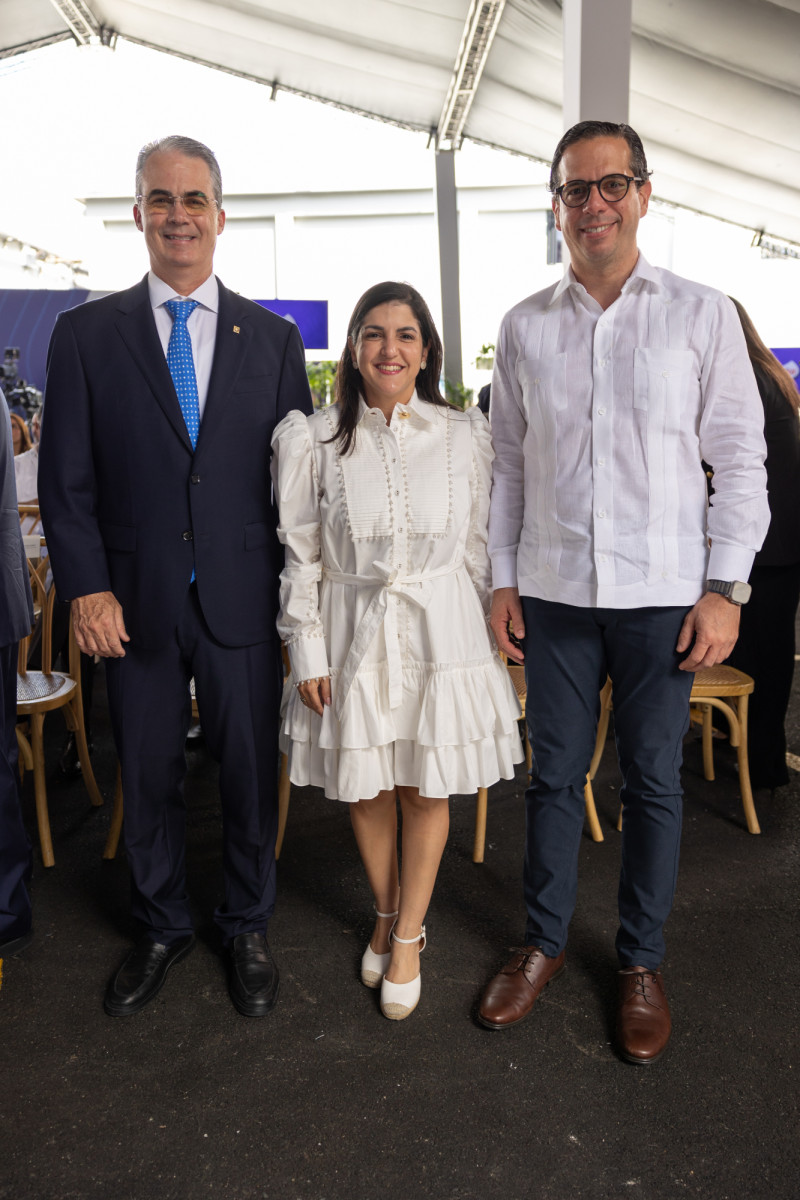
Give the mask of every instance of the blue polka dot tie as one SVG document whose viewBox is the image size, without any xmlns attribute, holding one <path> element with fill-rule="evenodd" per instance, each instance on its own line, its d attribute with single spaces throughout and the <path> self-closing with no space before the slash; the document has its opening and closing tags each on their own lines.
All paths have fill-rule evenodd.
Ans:
<svg viewBox="0 0 800 1200">
<path fill-rule="evenodd" d="M 187 320 L 199 303 L 194 300 L 179 300 L 171 299 L 166 302 L 165 306 L 172 316 L 173 324 L 167 351 L 167 361 L 193 449 L 196 447 L 200 423 L 199 402 L 190 335 L 187 326 Z"/>
</svg>

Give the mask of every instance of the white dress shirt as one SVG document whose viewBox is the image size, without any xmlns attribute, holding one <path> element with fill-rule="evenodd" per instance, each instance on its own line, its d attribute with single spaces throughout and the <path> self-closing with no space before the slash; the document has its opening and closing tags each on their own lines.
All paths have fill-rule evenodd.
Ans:
<svg viewBox="0 0 800 1200">
<path fill-rule="evenodd" d="M 218 281 L 213 274 L 189 296 L 182 296 L 151 271 L 148 275 L 149 294 L 157 330 L 166 356 L 173 325 L 173 320 L 165 305 L 168 300 L 175 299 L 181 300 L 192 299 L 199 303 L 188 319 L 187 326 L 191 341 L 198 395 L 200 417 L 202 418 L 208 392 L 213 362 L 217 324 L 219 297 Z"/>
<path fill-rule="evenodd" d="M 626 608 L 694 604 L 701 595 L 705 579 L 746 580 L 769 523 L 764 461 L 763 411 L 736 310 L 722 293 L 649 265 L 641 255 L 620 296 L 605 312 L 568 269 L 559 283 L 521 302 L 506 315 L 501 326 L 491 392 L 491 423 L 496 456 L 488 535 L 494 587 L 517 586 L 523 595 L 585 607 Z M 714 469 L 714 495 L 709 509 L 703 460 Z"/>
</svg>

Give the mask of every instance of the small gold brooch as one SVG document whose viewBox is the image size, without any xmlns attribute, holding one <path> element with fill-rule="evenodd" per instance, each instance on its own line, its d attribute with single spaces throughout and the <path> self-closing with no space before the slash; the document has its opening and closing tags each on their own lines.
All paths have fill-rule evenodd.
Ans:
<svg viewBox="0 0 800 1200">
<path fill-rule="evenodd" d="M 233 326 L 233 331 L 236 335 L 240 333 L 240 328 L 237 324 Z"/>
</svg>

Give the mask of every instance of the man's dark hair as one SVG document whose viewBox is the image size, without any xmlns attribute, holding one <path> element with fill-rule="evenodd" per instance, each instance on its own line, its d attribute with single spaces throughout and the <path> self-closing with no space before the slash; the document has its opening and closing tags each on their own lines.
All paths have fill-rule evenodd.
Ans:
<svg viewBox="0 0 800 1200">
<path fill-rule="evenodd" d="M 622 138 L 627 142 L 630 152 L 630 167 L 632 175 L 646 180 L 649 174 L 645 153 L 640 137 L 628 124 L 591 120 L 577 123 L 564 133 L 557 146 L 552 161 L 548 188 L 553 194 L 559 185 L 559 171 L 561 160 L 566 149 L 577 142 L 604 137 Z"/>
</svg>

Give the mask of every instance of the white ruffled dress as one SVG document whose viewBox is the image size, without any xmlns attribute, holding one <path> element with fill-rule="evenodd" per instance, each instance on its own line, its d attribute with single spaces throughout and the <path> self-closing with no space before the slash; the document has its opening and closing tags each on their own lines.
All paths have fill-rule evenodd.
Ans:
<svg viewBox="0 0 800 1200">
<path fill-rule="evenodd" d="M 280 512 L 279 536 L 285 547 L 278 630 L 288 649 L 292 671 L 284 693 L 281 747 L 288 756 L 291 782 L 322 787 L 327 797 L 355 803 L 397 785 L 413 786 L 429 797 L 472 793 L 514 773 L 514 764 L 524 758 L 517 727 L 519 704 L 507 672 L 492 643 L 486 619 L 491 598 L 486 533 L 493 453 L 487 420 L 476 408 L 463 413 L 421 401 L 415 394 L 407 405 L 396 405 L 391 421 L 362 401 L 354 449 L 344 457 L 330 440 L 339 426 L 337 405 L 307 416 L 293 411 L 277 426 L 273 438 L 273 479 Z M 303 705 L 293 681 L 331 674 L 332 702 L 321 718 Z"/>
</svg>

